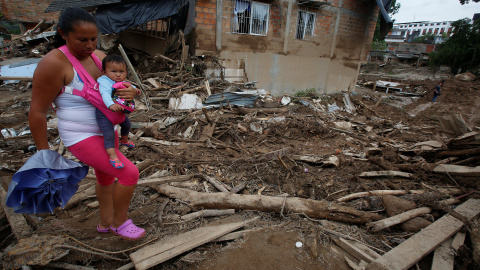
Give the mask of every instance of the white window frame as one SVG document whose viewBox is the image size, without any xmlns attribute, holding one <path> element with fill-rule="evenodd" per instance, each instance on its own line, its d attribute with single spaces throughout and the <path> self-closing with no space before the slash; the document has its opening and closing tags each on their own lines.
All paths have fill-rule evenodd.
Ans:
<svg viewBox="0 0 480 270">
<path fill-rule="evenodd" d="M 301 40 L 312 40 L 314 36 L 316 13 L 308 12 L 303 10 L 299 10 L 297 18 L 296 33 L 295 38 Z M 306 33 L 309 20 L 308 19 L 311 16 L 313 16 L 313 19 L 311 27 L 311 33 L 307 36 L 310 38 L 306 38 L 308 33 Z M 301 13 L 306 13 L 307 19 L 302 23 L 304 23 L 301 28 L 300 21 L 302 17 Z M 301 38 L 298 36 L 301 35 Z"/>
<path fill-rule="evenodd" d="M 270 5 L 268 4 L 247 0 L 234 0 L 234 10 L 232 26 L 232 32 L 238 34 L 244 34 L 260 36 L 266 36 L 268 33 L 268 29 L 270 13 Z M 266 19 L 262 20 L 264 24 L 259 24 L 260 27 L 265 25 L 265 29 L 260 29 L 262 28 L 255 29 L 255 23 L 253 23 L 254 19 L 252 14 L 255 9 L 259 9 L 261 7 L 266 8 Z M 237 3 L 244 5 L 249 4 L 250 12 L 250 17 L 237 17 Z M 241 32 L 239 20 L 243 18 L 249 20 L 248 33 L 244 32 Z"/>
</svg>

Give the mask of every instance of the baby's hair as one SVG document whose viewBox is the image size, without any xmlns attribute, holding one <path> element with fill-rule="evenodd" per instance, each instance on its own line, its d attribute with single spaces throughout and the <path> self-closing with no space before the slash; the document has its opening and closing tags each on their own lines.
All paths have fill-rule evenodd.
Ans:
<svg viewBox="0 0 480 270">
<path fill-rule="evenodd" d="M 126 63 L 123 57 L 119 55 L 113 54 L 109 55 L 107 55 L 102 61 L 102 69 L 105 70 L 107 62 L 108 63 L 113 63 L 122 64 L 126 66 Z"/>
</svg>

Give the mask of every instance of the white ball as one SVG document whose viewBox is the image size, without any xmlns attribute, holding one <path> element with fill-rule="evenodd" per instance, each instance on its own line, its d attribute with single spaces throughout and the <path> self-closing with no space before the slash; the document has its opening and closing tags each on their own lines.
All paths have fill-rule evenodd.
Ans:
<svg viewBox="0 0 480 270">
<path fill-rule="evenodd" d="M 296 244 L 295 244 L 297 248 L 301 248 L 303 245 L 303 243 L 301 242 L 296 242 Z"/>
</svg>

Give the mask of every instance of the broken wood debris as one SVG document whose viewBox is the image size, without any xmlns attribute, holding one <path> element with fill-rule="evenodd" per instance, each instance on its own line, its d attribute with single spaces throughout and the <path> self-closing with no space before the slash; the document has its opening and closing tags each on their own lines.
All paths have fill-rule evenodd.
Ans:
<svg viewBox="0 0 480 270">
<path fill-rule="evenodd" d="M 405 270 L 412 266 L 422 258 L 427 255 L 457 232 L 463 227 L 464 222 L 456 218 L 449 214 L 447 214 L 420 232 L 414 235 L 402 243 L 368 265 L 367 264 L 367 269 L 394 269 Z M 454 210 L 460 215 L 467 220 L 471 220 L 480 214 L 480 200 L 470 199 L 458 207 Z"/>
<path fill-rule="evenodd" d="M 216 239 L 221 236 L 240 228 L 257 219 L 253 218 L 245 221 L 233 223 L 228 223 L 221 225 L 203 227 L 178 235 L 166 240 L 160 241 L 152 245 L 143 248 L 129 255 L 137 270 L 147 269 L 185 252 Z"/>
</svg>

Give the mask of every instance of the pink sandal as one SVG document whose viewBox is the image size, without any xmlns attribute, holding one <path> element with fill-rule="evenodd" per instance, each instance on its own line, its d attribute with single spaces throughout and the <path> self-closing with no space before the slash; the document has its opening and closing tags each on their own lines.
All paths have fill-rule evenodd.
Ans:
<svg viewBox="0 0 480 270">
<path fill-rule="evenodd" d="M 124 165 L 118 158 L 113 160 L 111 159 L 109 160 L 112 166 L 117 169 L 120 169 L 124 167 Z"/>
<path fill-rule="evenodd" d="M 106 228 L 104 229 L 100 228 L 99 223 L 97 226 L 97 232 L 102 233 L 108 233 L 110 232 L 110 228 Z"/>
<path fill-rule="evenodd" d="M 135 144 L 133 142 L 129 141 L 124 141 L 120 140 L 120 144 L 124 146 L 127 146 L 129 148 L 135 148 Z"/>
<path fill-rule="evenodd" d="M 144 236 L 145 234 L 145 230 L 134 225 L 131 219 L 129 219 L 117 228 L 115 228 L 110 225 L 111 232 L 114 234 L 119 236 L 124 239 L 129 240 L 136 240 Z"/>
</svg>

